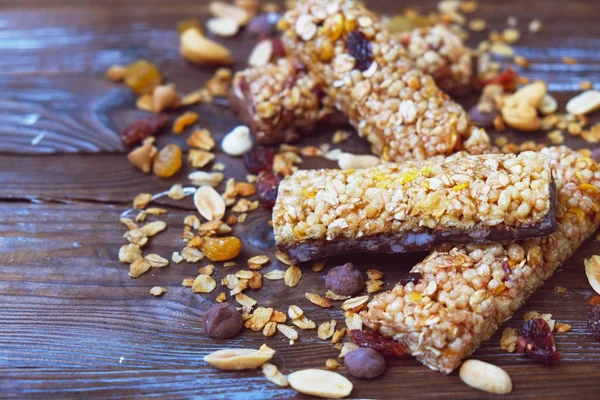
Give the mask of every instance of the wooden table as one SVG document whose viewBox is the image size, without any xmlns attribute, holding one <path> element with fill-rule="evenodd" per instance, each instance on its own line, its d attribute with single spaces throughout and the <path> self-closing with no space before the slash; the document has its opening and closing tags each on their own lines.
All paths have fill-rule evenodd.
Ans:
<svg viewBox="0 0 600 400">
<path fill-rule="evenodd" d="M 128 398 L 204 396 L 208 398 L 290 398 L 295 393 L 267 382 L 260 372 L 226 373 L 207 367 L 201 359 L 206 353 L 228 346 L 256 347 L 265 342 L 278 351 L 274 361 L 284 373 L 308 367 L 324 367 L 325 360 L 339 354 L 331 345 L 317 339 L 315 332 L 301 332 L 301 340 L 291 347 L 281 335 L 270 338 L 247 332 L 229 341 L 209 340 L 202 331 L 201 316 L 220 291 L 202 297 L 181 286 L 183 278 L 195 275 L 198 265 L 174 264 L 132 280 L 117 255 L 125 228 L 117 220 L 138 192 L 160 193 L 176 182 L 186 182 L 188 169 L 165 181 L 130 167 L 116 132 L 141 115 L 128 89 L 111 83 L 103 75 L 109 66 L 146 58 L 156 63 L 166 77 L 184 92 L 200 88 L 213 71 L 188 64 L 178 55 L 177 21 L 190 18 L 207 19 L 206 1 L 40 0 L 4 0 L 0 9 L 0 216 L 0 397 L 117 397 Z M 555 335 L 563 358 L 557 367 L 544 367 L 517 354 L 509 354 L 499 349 L 499 333 L 472 356 L 501 366 L 512 376 L 515 389 L 508 398 L 597 398 L 600 387 L 600 346 L 587 331 L 586 316 L 592 291 L 583 272 L 583 259 L 599 251 L 598 242 L 590 240 L 544 285 L 507 325 L 520 327 L 524 310 L 552 313 L 557 320 L 572 324 L 572 332 Z M 524 35 L 515 48 L 532 62 L 524 76 L 544 79 L 562 104 L 577 91 L 581 79 L 600 84 L 600 7 L 584 0 L 564 2 L 536 0 L 522 1 L 486 0 L 477 13 L 494 29 L 503 29 L 509 16 L 517 16 Z M 463 385 L 456 373 L 446 377 L 427 369 L 408 356 L 392 363 L 381 380 L 356 382 L 353 396 L 375 398 L 483 398 L 485 394 Z M 307 269 L 298 288 L 288 289 L 280 282 L 265 282 L 265 288 L 252 294 L 261 304 L 285 311 L 290 304 L 299 304 L 316 323 L 334 318 L 343 323 L 341 309 L 322 311 L 303 298 L 306 291 L 324 293 L 323 276 Z M 183 247 L 180 237 L 184 217 L 194 209 L 190 199 L 180 202 L 160 200 L 157 204 L 168 208 L 168 229 L 152 240 L 147 250 L 167 256 Z M 399 257 L 371 257 L 359 267 L 384 270 L 387 289 L 423 257 L 423 253 Z M 201 115 L 200 124 L 219 138 L 238 122 L 226 108 L 215 104 L 192 107 Z M 271 252 L 268 241 L 256 239 L 269 214 L 252 212 L 242 232 L 245 246 L 240 263 L 250 254 Z M 237 68 L 242 68 L 253 43 L 247 34 L 232 40 L 222 40 L 233 52 Z M 391 13 L 401 11 L 397 1 L 370 1 L 373 10 Z M 235 177 L 243 178 L 245 174 L 238 161 L 218 155 Z M 186 135 L 167 134 L 159 137 L 159 145 L 172 142 L 184 145 Z M 542 34 L 528 34 L 527 25 L 535 16 L 544 22 Z M 426 12 L 435 9 L 435 1 L 412 1 L 404 3 Z M 153 285 L 163 285 L 170 291 L 160 299 L 147 294 Z M 541 132 L 534 135 L 512 134 L 511 138 L 546 140 Z M 591 146 L 576 138 L 567 137 L 566 143 L 574 147 Z M 576 58 L 580 64 L 568 66 L 560 60 L 564 55 Z M 344 147 L 351 150 L 363 146 L 352 140 Z M 557 284 L 568 289 L 562 294 L 552 290 Z M 472 36 L 471 45 L 481 40 L 483 33 Z M 328 262 L 330 266 L 347 260 L 341 258 Z M 229 272 L 218 268 L 217 279 Z M 327 132 L 317 141 L 329 140 Z M 273 262 L 268 268 L 282 267 Z M 471 105 L 474 99 L 461 99 Z"/>
</svg>

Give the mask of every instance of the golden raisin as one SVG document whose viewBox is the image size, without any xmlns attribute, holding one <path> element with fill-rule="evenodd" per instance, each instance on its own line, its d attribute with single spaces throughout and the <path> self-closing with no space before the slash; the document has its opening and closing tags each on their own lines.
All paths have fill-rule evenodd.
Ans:
<svg viewBox="0 0 600 400">
<path fill-rule="evenodd" d="M 125 82 L 132 90 L 138 94 L 143 94 L 152 93 L 155 87 L 159 86 L 162 82 L 162 77 L 155 65 L 146 60 L 139 60 L 127 66 L 125 74 Z"/>
<path fill-rule="evenodd" d="M 195 123 L 198 119 L 198 114 L 194 112 L 190 112 L 188 111 L 183 114 L 175 120 L 173 127 L 173 131 L 177 134 L 182 133 L 185 128 L 190 125 Z"/>
<path fill-rule="evenodd" d="M 180 147 L 174 144 L 170 144 L 161 149 L 161 150 L 156 157 L 153 164 L 153 170 L 156 175 L 162 178 L 167 178 L 172 176 L 179 171 L 182 165 L 182 151 Z"/>
<path fill-rule="evenodd" d="M 326 33 L 332 41 L 338 40 L 344 31 L 344 27 L 345 23 L 344 18 L 341 14 L 337 14 L 324 21 L 324 26 Z"/>
<path fill-rule="evenodd" d="M 320 60 L 324 62 L 327 62 L 333 59 L 334 53 L 334 49 L 333 45 L 331 41 L 325 40 L 321 45 L 319 55 Z"/>
<path fill-rule="evenodd" d="M 212 261 L 226 261 L 235 258 L 240 253 L 242 246 L 240 239 L 231 235 L 230 237 L 212 238 L 208 238 L 206 239 L 204 251 L 207 258 Z"/>
</svg>

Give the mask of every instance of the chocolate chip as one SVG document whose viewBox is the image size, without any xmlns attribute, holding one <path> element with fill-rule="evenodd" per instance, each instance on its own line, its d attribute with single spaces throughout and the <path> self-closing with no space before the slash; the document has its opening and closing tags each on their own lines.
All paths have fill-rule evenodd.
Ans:
<svg viewBox="0 0 600 400">
<path fill-rule="evenodd" d="M 345 356 L 344 360 L 348 373 L 353 376 L 360 379 L 372 379 L 378 377 L 384 372 L 386 365 L 384 357 L 377 351 L 371 348 L 359 348 L 352 351 Z"/>
<path fill-rule="evenodd" d="M 332 268 L 327 274 L 325 282 L 328 289 L 339 295 L 352 295 L 362 290 L 364 286 L 364 278 L 360 271 L 355 269 L 352 263 L 346 263 L 346 264 Z"/>
<path fill-rule="evenodd" d="M 598 163 L 600 163 L 600 147 L 598 148 L 596 148 L 593 150 L 591 155 L 594 160 Z"/>
<path fill-rule="evenodd" d="M 499 112 L 495 111 L 492 111 L 488 113 L 481 112 L 477 106 L 474 106 L 469 112 L 470 118 L 474 124 L 480 127 L 487 128 L 494 126 L 494 121 Z"/>
<path fill-rule="evenodd" d="M 225 303 L 215 304 L 209 308 L 203 320 L 206 333 L 210 337 L 218 339 L 226 339 L 235 335 L 241 331 L 243 324 L 241 314 L 237 311 L 235 307 Z"/>
</svg>

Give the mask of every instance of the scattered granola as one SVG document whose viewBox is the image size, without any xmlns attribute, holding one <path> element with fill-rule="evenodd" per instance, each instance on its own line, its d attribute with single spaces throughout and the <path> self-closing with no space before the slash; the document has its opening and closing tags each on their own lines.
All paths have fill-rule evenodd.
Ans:
<svg viewBox="0 0 600 400">
<path fill-rule="evenodd" d="M 510 353 L 514 352 L 516 345 L 518 336 L 516 329 L 508 327 L 504 328 L 500 341 L 500 348 Z"/>
<path fill-rule="evenodd" d="M 167 293 L 167 288 L 160 286 L 155 286 L 151 288 L 149 292 L 150 294 L 157 297 Z"/>
</svg>

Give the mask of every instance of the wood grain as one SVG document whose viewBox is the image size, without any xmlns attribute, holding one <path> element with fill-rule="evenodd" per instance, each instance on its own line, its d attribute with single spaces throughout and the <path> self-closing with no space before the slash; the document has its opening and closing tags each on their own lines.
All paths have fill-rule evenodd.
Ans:
<svg viewBox="0 0 600 400">
<path fill-rule="evenodd" d="M 207 19 L 206 1 L 148 1 L 4 0 L 0 12 L 0 136 L 0 302 L 0 398 L 66 398 L 93 397 L 112 398 L 187 397 L 263 399 L 301 397 L 267 382 L 258 371 L 227 373 L 208 368 L 201 359 L 208 352 L 228 346 L 258 347 L 265 342 L 278 351 L 274 361 L 285 374 L 306 367 L 324 367 L 325 360 L 339 354 L 330 344 L 316 338 L 316 332 L 300 332 L 301 339 L 292 347 L 281 335 L 269 339 L 249 331 L 229 341 L 215 341 L 205 336 L 200 319 L 219 291 L 203 297 L 180 285 L 184 277 L 194 276 L 201 263 L 172 265 L 131 280 L 117 256 L 125 228 L 117 220 L 138 192 L 160 193 L 176 182 L 186 183 L 189 166 L 168 181 L 141 173 L 128 164 L 117 132 L 143 114 L 134 108 L 135 98 L 123 87 L 109 82 L 103 75 L 108 66 L 145 58 L 155 61 L 166 78 L 184 92 L 200 88 L 214 71 L 188 64 L 178 56 L 176 22 L 187 18 Z M 583 271 L 583 259 L 598 252 L 598 243 L 590 239 L 528 302 L 506 326 L 519 327 L 525 311 L 551 312 L 558 321 L 572 324 L 573 331 L 555 336 L 563 357 L 559 365 L 551 368 L 499 349 L 499 332 L 472 356 L 502 366 L 512 377 L 516 389 L 508 398 L 596 398 L 600 385 L 600 344 L 592 340 L 586 325 L 587 303 L 592 293 Z M 515 49 L 530 60 L 532 66 L 522 74 L 532 79 L 545 79 L 562 105 L 575 93 L 581 80 L 600 82 L 599 6 L 583 0 L 564 2 L 533 0 L 526 2 L 496 0 L 483 2 L 476 16 L 485 18 L 492 29 L 501 30 L 509 16 L 517 16 L 523 35 Z M 354 398 L 486 398 L 485 394 L 463 385 L 456 373 L 446 377 L 428 370 L 408 356 L 391 363 L 383 378 L 373 381 L 355 381 Z M 304 277 L 296 289 L 286 288 L 281 281 L 265 282 L 265 288 L 247 293 L 262 304 L 285 312 L 290 304 L 298 304 L 318 323 L 334 318 L 342 325 L 344 315 L 340 309 L 320 310 L 303 298 L 306 291 L 325 293 L 323 275 L 310 272 L 310 266 L 303 266 Z M 177 202 L 162 198 L 155 203 L 168 208 L 168 229 L 152 239 L 145 250 L 168 257 L 184 246 L 179 236 L 184 216 L 194 209 L 190 199 Z M 244 251 L 238 258 L 239 266 L 228 269 L 217 267 L 216 279 L 243 268 L 248 255 L 274 252 L 264 235 L 268 212 L 252 213 L 247 222 L 234 230 L 244 241 Z M 387 289 L 425 255 L 351 257 L 362 271 L 372 267 L 384 271 Z M 202 116 L 197 126 L 209 128 L 218 141 L 238 122 L 222 103 L 191 107 Z M 411 5 L 423 12 L 434 10 L 437 0 L 399 2 L 380 0 L 366 2 L 376 11 L 393 13 Z M 236 69 L 242 68 L 255 39 L 243 34 L 233 39 L 217 39 L 233 50 Z M 239 159 L 230 159 L 218 151 L 218 161 L 225 162 L 227 175 L 242 179 L 246 175 Z M 175 142 L 185 147 L 188 131 L 178 137 L 169 132 L 158 137 L 158 146 Z M 348 152 L 369 152 L 365 143 L 355 137 L 341 147 Z M 545 23 L 542 34 L 527 34 L 527 23 L 536 16 Z M 547 142 L 543 133 L 525 135 L 509 131 L 510 140 L 532 139 Z M 316 144 L 330 140 L 331 132 L 321 132 L 301 145 Z M 167 286 L 169 292 L 159 299 L 147 294 L 153 285 Z M 306 167 L 322 167 L 334 165 L 322 159 L 307 159 Z M 592 147 L 575 137 L 566 137 L 569 147 Z M 563 55 L 578 59 L 576 66 L 562 63 Z M 327 268 L 349 260 L 340 257 L 329 260 Z M 470 44 L 476 44 L 486 33 L 472 34 Z M 284 267 L 274 260 L 263 272 Z M 473 103 L 474 97 L 458 99 L 465 107 Z M 552 289 L 560 284 L 568 290 L 561 295 Z"/>
</svg>

